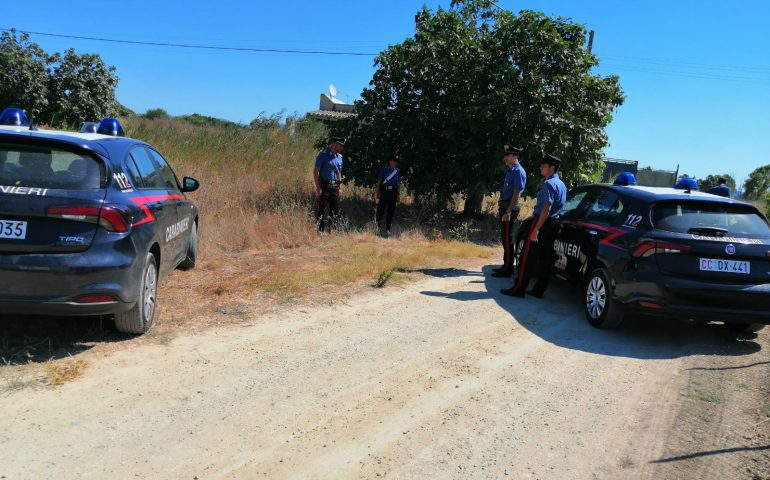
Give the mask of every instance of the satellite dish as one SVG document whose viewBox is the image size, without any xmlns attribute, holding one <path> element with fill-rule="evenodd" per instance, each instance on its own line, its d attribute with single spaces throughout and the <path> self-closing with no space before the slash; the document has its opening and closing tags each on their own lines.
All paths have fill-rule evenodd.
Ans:
<svg viewBox="0 0 770 480">
<path fill-rule="evenodd" d="M 329 91 L 331 95 L 332 98 L 336 97 L 338 93 L 338 92 L 336 88 L 332 83 L 329 87 Z"/>
</svg>

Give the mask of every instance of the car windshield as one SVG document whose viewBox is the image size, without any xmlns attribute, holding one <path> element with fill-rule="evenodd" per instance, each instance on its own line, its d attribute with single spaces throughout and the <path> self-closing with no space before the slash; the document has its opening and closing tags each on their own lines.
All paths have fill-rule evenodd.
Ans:
<svg viewBox="0 0 770 480">
<path fill-rule="evenodd" d="M 0 144 L 0 185 L 6 187 L 64 189 L 78 190 L 89 189 L 98 189 L 103 183 L 105 175 L 104 170 L 104 165 L 93 157 L 63 150 L 23 145 L 8 145 Z"/>
<path fill-rule="evenodd" d="M 655 228 L 672 232 L 696 234 L 707 236 L 719 237 L 770 238 L 770 226 L 757 212 L 750 207 L 720 203 L 676 201 L 657 204 L 653 209 L 653 220 Z"/>
</svg>

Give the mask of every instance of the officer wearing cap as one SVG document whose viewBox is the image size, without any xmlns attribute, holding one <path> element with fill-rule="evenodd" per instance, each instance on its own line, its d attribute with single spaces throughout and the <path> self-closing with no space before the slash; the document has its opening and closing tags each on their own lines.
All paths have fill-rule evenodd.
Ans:
<svg viewBox="0 0 770 480">
<path fill-rule="evenodd" d="M 518 201 L 526 185 L 526 173 L 519 163 L 519 156 L 522 149 L 505 144 L 503 160 L 506 166 L 506 171 L 501 190 L 498 205 L 498 213 L 500 225 L 501 242 L 503 246 L 503 265 L 493 270 L 492 277 L 510 277 L 513 273 L 513 263 L 514 259 L 513 248 L 513 231 L 512 226 L 518 217 L 520 209 Z"/>
<path fill-rule="evenodd" d="M 393 155 L 388 161 L 387 165 L 383 166 L 378 176 L 376 192 L 376 203 L 377 207 L 376 220 L 379 227 L 383 215 L 386 215 L 385 230 L 380 230 L 380 235 L 386 237 L 390 236 L 390 231 L 395 211 L 396 204 L 398 200 L 401 180 L 401 173 L 398 167 L 400 159 L 398 155 Z"/>
<path fill-rule="evenodd" d="M 624 171 L 626 172 L 622 172 L 618 175 L 612 185 L 626 186 L 631 185 L 635 185 L 637 184 L 635 176 L 632 172 Z"/>
<path fill-rule="evenodd" d="M 528 233 L 521 259 L 517 279 L 511 288 L 500 290 L 503 294 L 519 297 L 524 297 L 526 293 L 541 299 L 548 284 L 554 257 L 554 244 L 557 231 L 557 220 L 561 214 L 566 200 L 567 189 L 557 173 L 561 164 L 561 160 L 549 154 L 544 154 L 540 167 L 540 173 L 546 180 L 538 193 L 536 205 L 531 218 L 526 221 L 529 225 Z M 526 290 L 534 269 L 535 263 L 538 270 L 535 274 L 537 281 L 531 290 Z"/>
<path fill-rule="evenodd" d="M 675 189 L 692 190 L 698 190 L 698 186 L 697 182 L 694 178 L 690 178 L 686 173 L 676 184 L 674 187 Z"/>
<path fill-rule="evenodd" d="M 731 197 L 731 193 L 730 188 L 726 185 L 727 181 L 725 178 L 721 177 L 718 180 L 718 185 L 713 187 L 709 189 L 708 193 L 724 197 L 729 198 Z"/>
<path fill-rule="evenodd" d="M 331 231 L 336 222 L 339 212 L 339 200 L 341 188 L 343 158 L 341 154 L 346 140 L 341 137 L 331 137 L 327 148 L 320 152 L 315 161 L 314 177 L 318 201 L 316 214 L 319 231 Z M 328 206 L 328 217 L 325 212 Z"/>
</svg>

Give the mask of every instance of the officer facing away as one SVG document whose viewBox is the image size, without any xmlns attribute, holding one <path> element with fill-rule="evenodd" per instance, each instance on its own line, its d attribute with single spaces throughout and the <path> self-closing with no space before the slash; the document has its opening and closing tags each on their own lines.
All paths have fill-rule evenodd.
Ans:
<svg viewBox="0 0 770 480">
<path fill-rule="evenodd" d="M 718 180 L 718 185 L 713 187 L 709 189 L 708 193 L 724 197 L 729 198 L 731 197 L 731 193 L 730 188 L 726 185 L 727 181 L 725 178 L 721 177 Z"/>
<path fill-rule="evenodd" d="M 339 200 L 341 189 L 343 158 L 341 154 L 346 140 L 340 137 L 332 137 L 329 141 L 326 149 L 319 153 L 315 161 L 314 178 L 318 200 L 316 213 L 319 231 L 330 231 L 335 224 L 339 213 Z M 324 213 L 328 205 L 329 213 L 327 217 Z"/>
<path fill-rule="evenodd" d="M 385 167 L 383 166 L 378 176 L 376 192 L 376 202 L 377 206 L 376 219 L 379 228 L 383 214 L 386 214 L 386 219 L 385 230 L 380 230 L 380 235 L 386 237 L 390 235 L 390 231 L 395 211 L 396 204 L 398 200 L 401 180 L 401 173 L 398 167 L 400 159 L 398 155 L 393 155 Z"/>
<path fill-rule="evenodd" d="M 559 217 L 566 201 L 567 188 L 557 174 L 562 161 L 551 155 L 545 154 L 539 168 L 541 175 L 547 179 L 538 193 L 536 205 L 533 212 L 533 216 L 528 220 L 531 224 L 520 262 L 517 280 L 511 288 L 500 290 L 504 294 L 517 297 L 524 297 L 526 293 L 541 299 L 548 285 L 552 265 L 554 260 L 554 244 L 558 226 L 556 221 Z M 535 274 L 537 280 L 532 290 L 526 290 L 534 268 L 538 270 Z"/>
<path fill-rule="evenodd" d="M 510 277 L 513 273 L 514 252 L 513 225 L 518 217 L 520 210 L 518 202 L 526 183 L 526 173 L 519 163 L 519 156 L 522 150 L 510 145 L 505 145 L 503 159 L 506 166 L 506 172 L 502 186 L 498 206 L 498 213 L 500 225 L 501 242 L 504 250 L 502 266 L 493 270 L 492 277 Z"/>
</svg>

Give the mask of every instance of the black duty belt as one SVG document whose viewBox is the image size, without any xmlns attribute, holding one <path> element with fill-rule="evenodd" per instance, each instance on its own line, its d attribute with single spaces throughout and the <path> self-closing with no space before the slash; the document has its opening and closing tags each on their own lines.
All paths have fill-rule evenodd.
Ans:
<svg viewBox="0 0 770 480">
<path fill-rule="evenodd" d="M 340 182 L 333 180 L 324 180 L 323 183 L 324 185 L 334 187 L 338 186 Z"/>
<path fill-rule="evenodd" d="M 392 190 L 396 187 L 394 186 L 382 186 L 381 188 L 384 190 Z"/>
</svg>

